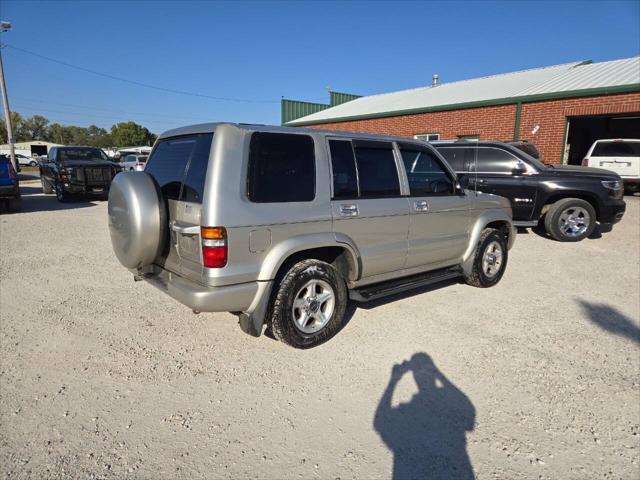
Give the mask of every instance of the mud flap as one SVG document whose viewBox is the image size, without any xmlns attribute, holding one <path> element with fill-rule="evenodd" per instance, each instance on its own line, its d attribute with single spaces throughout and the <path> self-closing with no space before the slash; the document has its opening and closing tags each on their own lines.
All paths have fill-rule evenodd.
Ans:
<svg viewBox="0 0 640 480">
<path fill-rule="evenodd" d="M 259 298 L 256 304 L 251 306 L 248 312 L 242 312 L 239 317 L 239 323 L 240 327 L 243 332 L 255 337 L 260 337 L 262 332 L 269 303 L 271 297 L 271 293 L 273 282 L 269 281 L 264 283 L 258 296 Z"/>
</svg>

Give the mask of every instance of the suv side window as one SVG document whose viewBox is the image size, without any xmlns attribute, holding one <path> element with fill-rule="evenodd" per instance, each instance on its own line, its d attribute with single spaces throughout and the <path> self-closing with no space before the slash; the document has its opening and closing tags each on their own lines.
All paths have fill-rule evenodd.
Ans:
<svg viewBox="0 0 640 480">
<path fill-rule="evenodd" d="M 212 134 L 200 134 L 198 135 L 188 135 L 160 140 L 154 149 L 151 155 L 145 171 L 153 176 L 158 183 L 164 198 L 169 199 L 176 200 L 180 199 L 181 189 L 185 175 L 186 168 L 198 144 L 207 141 L 210 147 Z M 203 183 L 206 170 L 205 164 L 205 171 L 196 172 L 194 168 L 193 176 L 201 174 Z M 201 190 L 198 194 L 202 195 Z"/>
<path fill-rule="evenodd" d="M 187 202 L 202 203 L 203 199 L 205 180 L 213 137 L 212 133 L 197 135 L 197 140 L 191 155 L 187 168 L 187 172 L 184 180 L 180 199 Z M 148 157 L 134 156 L 133 160 L 137 162 L 144 163 Z"/>
<path fill-rule="evenodd" d="M 421 148 L 413 145 L 400 145 L 400 149 L 403 161 L 409 182 L 410 192 L 411 196 L 436 195 L 450 195 L 455 193 L 455 185 L 453 179 L 448 171 L 442 165 L 439 159 L 430 150 Z"/>
<path fill-rule="evenodd" d="M 252 134 L 250 145 L 247 190 L 249 200 L 256 203 L 295 202 L 312 201 L 315 197 L 315 156 L 313 139 L 308 135 L 257 132 Z"/>
<path fill-rule="evenodd" d="M 355 198 L 358 197 L 358 186 L 355 159 L 351 141 L 346 140 L 330 140 L 329 144 L 331 159 L 333 182 L 333 199 Z"/>
<path fill-rule="evenodd" d="M 478 147 L 477 165 L 476 169 L 478 173 L 511 173 L 519 160 L 513 154 L 501 149 L 489 147 Z"/>
<path fill-rule="evenodd" d="M 364 198 L 369 197 L 377 197 L 400 196 L 400 184 L 392 144 L 388 142 L 360 140 L 354 140 L 353 143 L 355 154 L 359 183 L 360 197 Z"/>
</svg>

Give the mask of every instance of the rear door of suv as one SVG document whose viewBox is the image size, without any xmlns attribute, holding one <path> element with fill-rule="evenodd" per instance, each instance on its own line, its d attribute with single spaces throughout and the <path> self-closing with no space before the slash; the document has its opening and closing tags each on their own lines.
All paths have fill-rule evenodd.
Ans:
<svg viewBox="0 0 640 480">
<path fill-rule="evenodd" d="M 408 199 L 402 195 L 399 170 L 392 142 L 367 140 L 336 138 L 328 138 L 328 144 L 332 168 L 333 186 L 331 206 L 334 232 L 346 235 L 354 241 L 360 253 L 362 262 L 362 277 L 369 277 L 401 270 L 406 260 L 409 222 L 409 208 Z"/>
<path fill-rule="evenodd" d="M 156 263 L 166 269 L 195 281 L 201 281 L 203 269 L 200 244 L 200 222 L 205 180 L 213 137 L 213 133 L 200 133 L 160 139 L 157 143 L 152 152 L 145 169 L 157 182 L 163 195 L 168 216 L 168 227 L 164 250 L 156 260 Z"/>
</svg>

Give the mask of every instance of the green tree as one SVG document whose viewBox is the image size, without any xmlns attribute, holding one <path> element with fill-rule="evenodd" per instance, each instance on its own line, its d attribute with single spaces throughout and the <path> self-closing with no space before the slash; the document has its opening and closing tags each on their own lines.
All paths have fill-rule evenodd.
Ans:
<svg viewBox="0 0 640 480">
<path fill-rule="evenodd" d="M 13 134 L 16 141 L 22 141 L 27 140 L 23 134 L 24 118 L 17 112 L 11 112 L 10 116 L 12 125 Z M 8 138 L 5 119 L 3 115 L 0 119 L 0 143 L 8 143 Z"/>
<path fill-rule="evenodd" d="M 24 136 L 28 137 L 29 140 L 45 140 L 48 136 L 48 131 L 49 119 L 39 115 L 35 115 L 25 120 L 22 128 Z"/>
<path fill-rule="evenodd" d="M 95 125 L 91 125 L 86 129 L 86 133 L 89 141 L 89 145 L 101 148 L 106 148 L 111 146 L 111 137 L 109 133 L 103 128 L 99 127 Z"/>
<path fill-rule="evenodd" d="M 62 125 L 58 123 L 54 123 L 49 126 L 48 133 L 47 141 L 54 143 L 65 144 L 72 143 L 73 137 L 70 127 Z"/>
<path fill-rule="evenodd" d="M 131 121 L 128 122 L 124 122 L 113 125 L 111 129 L 111 140 L 114 146 L 124 147 L 125 146 L 133 146 L 152 145 L 155 140 L 156 136 L 146 128 Z"/>
</svg>

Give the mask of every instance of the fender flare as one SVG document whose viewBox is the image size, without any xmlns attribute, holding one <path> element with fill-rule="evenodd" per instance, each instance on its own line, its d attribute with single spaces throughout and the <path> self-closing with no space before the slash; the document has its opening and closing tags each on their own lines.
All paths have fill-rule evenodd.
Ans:
<svg viewBox="0 0 640 480">
<path fill-rule="evenodd" d="M 358 279 L 361 271 L 361 261 L 359 253 L 354 243 L 348 236 L 331 232 L 307 234 L 291 237 L 279 243 L 272 248 L 262 263 L 262 266 L 258 275 L 258 281 L 269 281 L 274 279 L 277 273 L 286 260 L 290 256 L 302 251 L 326 247 L 337 247 L 344 248 L 348 253 L 350 257 L 350 262 L 354 273 L 353 278 L 346 279 L 352 281 Z"/>
<path fill-rule="evenodd" d="M 475 261 L 475 251 L 482 232 L 488 224 L 499 221 L 507 224 L 510 230 L 509 235 L 508 248 L 510 249 L 515 238 L 515 229 L 513 225 L 512 217 L 506 212 L 498 210 L 488 210 L 481 213 L 477 218 L 470 232 L 469 243 L 467 249 L 463 255 L 461 266 L 465 275 L 471 275 L 474 259 Z"/>
</svg>

